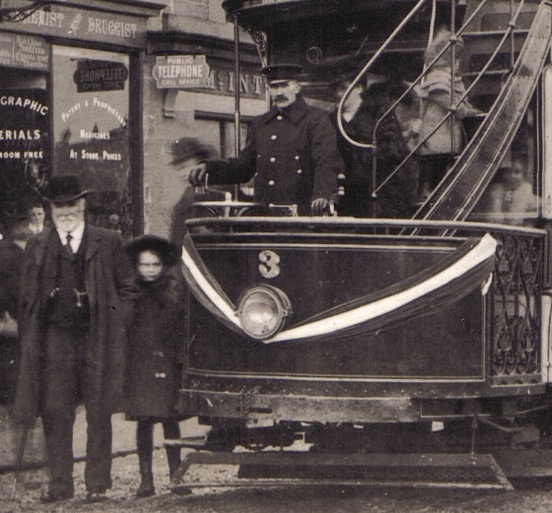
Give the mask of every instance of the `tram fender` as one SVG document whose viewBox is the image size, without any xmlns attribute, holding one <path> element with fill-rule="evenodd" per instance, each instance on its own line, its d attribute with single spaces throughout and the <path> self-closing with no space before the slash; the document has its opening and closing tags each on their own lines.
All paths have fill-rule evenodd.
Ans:
<svg viewBox="0 0 552 513">
<path fill-rule="evenodd" d="M 357 422 L 361 423 L 400 422 L 415 422 L 420 420 L 419 404 L 406 397 L 381 397 L 371 398 L 308 396 L 225 392 L 202 391 L 181 389 L 179 399 L 179 410 L 193 415 L 204 416 L 282 421 L 297 420 L 308 422 Z"/>
</svg>

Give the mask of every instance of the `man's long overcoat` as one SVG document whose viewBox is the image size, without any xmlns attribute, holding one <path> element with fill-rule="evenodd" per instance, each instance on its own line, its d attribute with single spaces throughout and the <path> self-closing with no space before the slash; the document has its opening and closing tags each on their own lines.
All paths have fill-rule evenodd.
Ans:
<svg viewBox="0 0 552 513">
<path fill-rule="evenodd" d="M 89 378 L 85 392 L 87 410 L 116 412 L 124 410 L 128 353 L 126 331 L 132 315 L 132 307 L 136 292 L 136 288 L 132 266 L 124 249 L 121 237 L 113 231 L 87 225 L 87 241 L 85 261 L 85 282 L 90 304 L 90 327 L 87 345 L 86 362 Z M 56 260 L 48 240 L 53 227 L 28 241 L 21 272 L 20 305 L 18 321 L 21 348 L 20 367 L 16 395 L 12 415 L 15 422 L 32 423 L 40 413 L 43 388 L 44 342 L 45 328 L 41 313 L 41 305 L 44 292 L 41 288 L 45 274 L 54 272 L 48 263 Z"/>
</svg>

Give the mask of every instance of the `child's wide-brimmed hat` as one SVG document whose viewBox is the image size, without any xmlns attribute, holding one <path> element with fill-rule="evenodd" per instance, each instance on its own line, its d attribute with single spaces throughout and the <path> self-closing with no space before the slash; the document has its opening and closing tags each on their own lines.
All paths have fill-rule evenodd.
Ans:
<svg viewBox="0 0 552 513">
<path fill-rule="evenodd" d="M 129 256 L 134 265 L 136 265 L 140 254 L 145 251 L 150 251 L 158 255 L 164 266 L 173 266 L 180 260 L 182 252 L 181 248 L 167 240 L 161 237 L 153 235 L 144 235 L 134 239 L 127 245 L 126 249 Z"/>
<path fill-rule="evenodd" d="M 388 84 L 390 81 L 389 77 L 371 72 L 366 72 L 356 84 L 361 87 L 365 93 L 375 86 L 383 84 Z M 352 72 L 340 76 L 333 80 L 331 84 L 335 91 L 342 87 L 347 87 L 357 78 L 357 72 Z"/>
</svg>

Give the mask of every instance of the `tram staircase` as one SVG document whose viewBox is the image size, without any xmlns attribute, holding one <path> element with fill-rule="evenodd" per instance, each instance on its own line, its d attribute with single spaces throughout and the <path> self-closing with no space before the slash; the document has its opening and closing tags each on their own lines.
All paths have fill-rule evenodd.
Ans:
<svg viewBox="0 0 552 513">
<path fill-rule="evenodd" d="M 464 23 L 451 40 L 462 37 L 465 42 L 466 55 L 484 38 L 488 42 L 499 40 L 480 70 L 463 74 L 466 92 L 461 98 L 453 98 L 455 106 L 474 93 L 484 80 L 499 81 L 499 92 L 487 111 L 480 114 L 477 121 L 478 127 L 453 165 L 427 199 L 413 215 L 412 219 L 462 221 L 468 217 L 492 179 L 512 143 L 536 87 L 549 50 L 552 30 L 552 3 L 543 0 L 532 13 L 522 9 L 525 3 L 521 0 L 511 11 L 510 21 L 504 29 L 467 31 L 481 19 L 489 0 L 469 0 Z M 419 148 L 440 126 L 448 121 L 453 112 L 453 107 L 435 130 L 417 145 L 390 176 L 378 185 L 374 192 L 375 196 L 416 155 Z M 382 118 L 391 113 L 398 104 L 416 85 L 420 84 L 429 69 L 454 43 L 449 42 L 410 87 L 390 108 Z M 497 70 L 496 64 L 498 57 L 509 43 L 511 67 Z M 529 15 L 533 14 L 529 30 L 516 28 L 522 15 L 525 19 Z M 368 71 L 372 62 L 368 62 L 361 74 Z"/>
</svg>

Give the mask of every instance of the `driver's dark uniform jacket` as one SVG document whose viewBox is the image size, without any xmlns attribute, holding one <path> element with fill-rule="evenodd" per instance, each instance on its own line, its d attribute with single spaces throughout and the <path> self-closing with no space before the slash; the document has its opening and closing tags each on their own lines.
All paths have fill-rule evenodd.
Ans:
<svg viewBox="0 0 552 513">
<path fill-rule="evenodd" d="M 282 109 L 274 107 L 268 112 L 255 118 L 249 130 L 245 146 L 237 158 L 232 158 L 227 161 L 214 159 L 206 161 L 209 184 L 221 184 L 246 183 L 254 177 L 255 201 L 265 206 L 286 204 L 296 204 L 300 214 L 309 214 L 312 200 L 318 198 L 330 199 L 337 190 L 337 175 L 344 169 L 337 147 L 335 130 L 329 120 L 327 112 L 314 106 L 309 106 L 300 95 L 293 104 Z"/>
</svg>

